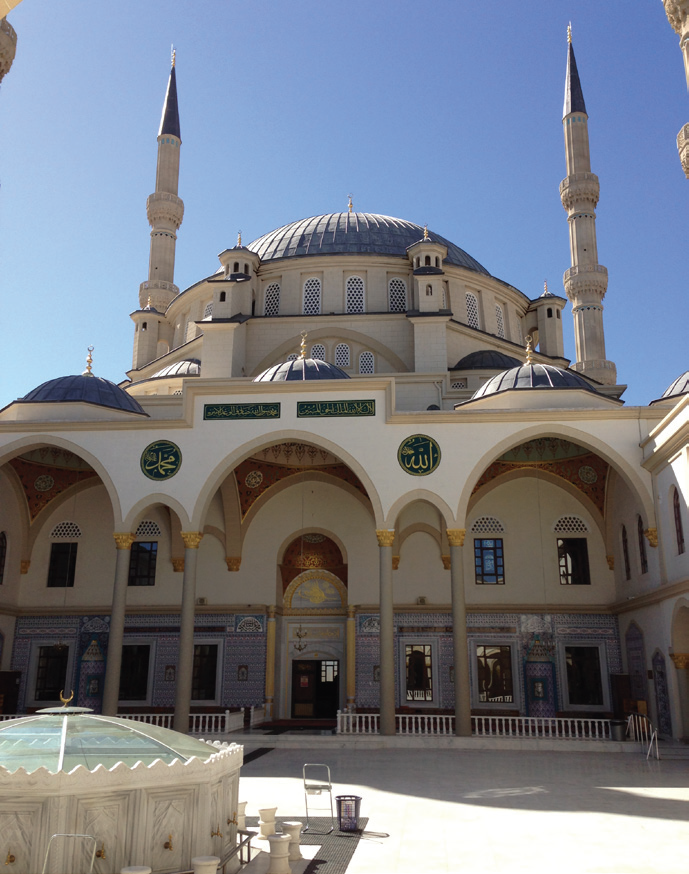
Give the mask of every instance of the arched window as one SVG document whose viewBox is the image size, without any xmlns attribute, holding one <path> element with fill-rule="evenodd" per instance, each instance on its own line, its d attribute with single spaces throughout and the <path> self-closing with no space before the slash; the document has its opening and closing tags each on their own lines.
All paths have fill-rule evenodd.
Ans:
<svg viewBox="0 0 689 874">
<path fill-rule="evenodd" d="M 245 263 L 243 266 L 244 269 L 243 270 L 244 274 L 249 274 L 249 269 L 248 264 Z"/>
<path fill-rule="evenodd" d="M 631 580 L 631 571 L 629 554 L 628 541 L 626 526 L 622 525 L 622 545 L 625 575 L 626 580 Z"/>
<path fill-rule="evenodd" d="M 5 531 L 0 532 L 0 585 L 2 585 L 4 581 L 4 572 L 6 559 L 7 545 L 7 539 Z"/>
<path fill-rule="evenodd" d="M 51 550 L 47 583 L 47 587 L 74 587 L 76 562 L 78 545 L 77 539 L 81 537 L 81 530 L 76 523 L 69 521 L 64 521 L 55 526 L 50 535 L 51 541 Z"/>
<path fill-rule="evenodd" d="M 304 284 L 303 305 L 303 314 L 308 315 L 313 315 L 320 314 L 321 310 L 321 281 L 317 278 L 308 278 Z"/>
<path fill-rule="evenodd" d="M 265 288 L 264 311 L 264 316 L 275 316 L 279 315 L 280 301 L 280 291 L 281 291 L 279 283 L 271 283 Z"/>
<path fill-rule="evenodd" d="M 426 255 L 425 258 L 425 262 L 424 266 L 431 266 L 431 257 L 430 255 Z"/>
<path fill-rule="evenodd" d="M 440 260 L 438 256 L 436 256 L 435 259 L 435 264 L 436 268 L 440 268 Z"/>
<path fill-rule="evenodd" d="M 234 274 L 239 272 L 239 262 L 234 262 L 233 269 Z"/>
<path fill-rule="evenodd" d="M 358 276 L 351 276 L 347 279 L 346 286 L 346 313 L 362 313 L 365 311 L 364 306 L 364 282 L 362 278 Z"/>
<path fill-rule="evenodd" d="M 648 571 L 648 564 L 645 540 L 643 523 L 639 515 L 637 518 L 637 525 L 638 543 L 641 573 L 645 575 Z"/>
<path fill-rule="evenodd" d="M 369 351 L 365 351 L 360 354 L 359 359 L 359 374 L 374 374 L 374 358 L 373 353 Z"/>
<path fill-rule="evenodd" d="M 226 293 L 225 291 L 221 291 L 219 295 L 219 301 L 221 302 L 225 302 L 226 300 Z"/>
<path fill-rule="evenodd" d="M 346 344 L 342 343 L 337 345 L 335 351 L 335 365 L 342 368 L 350 367 L 350 347 Z"/>
<path fill-rule="evenodd" d="M 426 286 L 426 296 L 432 296 L 433 292 L 432 285 L 428 284 Z"/>
<path fill-rule="evenodd" d="M 466 295 L 467 320 L 469 327 L 480 329 L 478 301 L 476 296 L 472 292 L 467 292 Z"/>
<path fill-rule="evenodd" d="M 311 359 L 326 361 L 326 353 L 325 346 L 319 343 L 315 343 L 311 348 Z"/>
<path fill-rule="evenodd" d="M 677 489 L 673 487 L 673 509 L 675 526 L 677 549 L 678 554 L 683 554 L 685 551 L 685 546 L 679 493 Z"/>
<path fill-rule="evenodd" d="M 505 330 L 503 312 L 501 305 L 496 305 L 495 308 L 496 317 L 497 333 L 498 337 L 505 339 Z"/>
<path fill-rule="evenodd" d="M 389 312 L 406 312 L 407 306 L 407 292 L 406 283 L 401 279 L 396 277 L 389 280 L 388 288 Z"/>
<path fill-rule="evenodd" d="M 142 332 L 148 331 L 147 330 L 147 322 L 143 322 L 141 328 Z"/>
</svg>

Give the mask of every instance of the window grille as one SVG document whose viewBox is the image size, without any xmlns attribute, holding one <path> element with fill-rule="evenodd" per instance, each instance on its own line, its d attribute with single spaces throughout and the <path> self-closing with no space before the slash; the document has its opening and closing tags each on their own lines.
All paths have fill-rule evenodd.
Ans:
<svg viewBox="0 0 689 874">
<path fill-rule="evenodd" d="M 476 533 L 480 534 L 484 533 L 489 534 L 504 533 L 505 529 L 502 523 L 497 518 L 489 516 L 481 516 L 473 524 L 471 528 L 472 533 Z"/>
<path fill-rule="evenodd" d="M 287 361 L 293 361 L 297 360 L 299 356 L 295 353 L 290 353 L 286 358 Z"/>
<path fill-rule="evenodd" d="M 576 516 L 563 516 L 557 521 L 553 527 L 553 531 L 559 533 L 585 533 L 589 530 L 585 522 L 580 518 Z"/>
<path fill-rule="evenodd" d="M 637 518 L 637 528 L 639 552 L 641 571 L 642 575 L 648 573 L 648 564 L 645 540 L 643 523 L 639 515 Z"/>
<path fill-rule="evenodd" d="M 347 279 L 346 286 L 346 313 L 364 313 L 364 282 L 362 278 L 358 276 L 351 276 Z"/>
<path fill-rule="evenodd" d="M 321 310 L 321 283 L 319 279 L 315 278 L 308 278 L 304 284 L 303 311 L 304 315 L 313 315 L 320 314 Z"/>
<path fill-rule="evenodd" d="M 374 374 L 374 358 L 373 353 L 367 351 L 361 353 L 359 357 L 359 374 Z"/>
<path fill-rule="evenodd" d="M 460 380 L 456 380 L 451 383 L 451 389 L 467 389 L 467 379 L 462 379 Z"/>
<path fill-rule="evenodd" d="M 389 282 L 388 290 L 389 302 L 389 312 L 406 312 L 407 308 L 407 291 L 406 284 L 401 278 L 392 278 Z"/>
<path fill-rule="evenodd" d="M 685 545 L 679 493 L 675 487 L 673 490 L 673 510 L 675 526 L 677 550 L 678 554 L 683 554 L 685 551 Z"/>
<path fill-rule="evenodd" d="M 265 290 L 264 311 L 264 315 L 269 317 L 279 315 L 280 301 L 280 285 L 277 283 L 272 283 L 267 286 Z"/>
<path fill-rule="evenodd" d="M 503 312 L 501 305 L 496 305 L 495 308 L 497 329 L 497 333 L 498 337 L 504 339 L 505 337 L 505 330 Z"/>
<path fill-rule="evenodd" d="M 204 320 L 208 318 L 212 317 L 213 309 L 213 303 L 212 301 L 208 303 L 205 306 L 203 318 Z"/>
<path fill-rule="evenodd" d="M 480 329 L 478 301 L 476 296 L 472 292 L 467 292 L 466 297 L 467 317 L 468 325 L 473 328 Z"/>
<path fill-rule="evenodd" d="M 517 329 L 518 341 L 520 345 L 524 345 L 523 331 L 522 324 L 522 319 L 517 317 Z"/>
<path fill-rule="evenodd" d="M 346 344 L 337 344 L 335 351 L 335 365 L 342 368 L 350 367 L 350 347 Z"/>
<path fill-rule="evenodd" d="M 316 343 L 311 348 L 311 359 L 326 361 L 326 352 L 324 344 Z"/>
<path fill-rule="evenodd" d="M 81 537 L 81 531 L 79 527 L 76 523 L 68 521 L 63 521 L 55 526 L 50 536 L 52 540 L 70 540 Z"/>
<path fill-rule="evenodd" d="M 622 545 L 625 575 L 626 580 L 631 580 L 631 570 L 629 554 L 628 540 L 626 526 L 622 525 Z"/>
<path fill-rule="evenodd" d="M 137 539 L 153 539 L 161 536 L 161 530 L 157 523 L 151 520 L 142 520 L 137 529 L 135 535 Z"/>
</svg>

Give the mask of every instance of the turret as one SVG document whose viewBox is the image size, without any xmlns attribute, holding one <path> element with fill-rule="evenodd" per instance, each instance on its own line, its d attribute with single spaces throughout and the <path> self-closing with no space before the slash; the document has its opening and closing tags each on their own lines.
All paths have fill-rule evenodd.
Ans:
<svg viewBox="0 0 689 874">
<path fill-rule="evenodd" d="M 446 308 L 446 303 L 443 302 L 444 277 L 443 262 L 447 255 L 447 247 L 433 240 L 425 227 L 423 239 L 407 248 L 407 254 L 413 269 L 413 304 L 412 309 L 422 312 L 437 312 Z"/>
<path fill-rule="evenodd" d="M 539 298 L 531 301 L 527 313 L 525 325 L 527 331 L 538 344 L 539 352 L 553 358 L 564 358 L 564 350 L 562 320 L 562 312 L 566 304 L 566 299 L 553 294 L 548 290 L 547 281 L 544 285 L 544 291 Z"/>
<path fill-rule="evenodd" d="M 595 210 L 599 196 L 599 178 L 591 172 L 588 130 L 588 117 L 572 45 L 570 28 L 568 32 L 568 55 L 563 116 L 567 175 L 560 185 L 561 200 L 568 214 L 571 258 L 572 267 L 565 272 L 563 280 L 567 296 L 572 304 L 575 333 L 576 361 L 571 368 L 604 384 L 612 385 L 616 384 L 616 368 L 613 362 L 606 360 L 603 324 L 603 300 L 607 287 L 607 269 L 598 263 Z"/>
</svg>

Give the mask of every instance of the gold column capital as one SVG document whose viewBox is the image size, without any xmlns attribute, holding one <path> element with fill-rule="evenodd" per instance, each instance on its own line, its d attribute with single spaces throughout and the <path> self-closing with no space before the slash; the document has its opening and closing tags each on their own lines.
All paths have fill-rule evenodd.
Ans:
<svg viewBox="0 0 689 874">
<path fill-rule="evenodd" d="M 675 666 L 678 670 L 684 670 L 689 668 L 689 653 L 673 653 L 669 656 L 673 662 Z"/>
<path fill-rule="evenodd" d="M 444 570 L 451 570 L 451 556 L 449 555 L 441 555 Z"/>
<path fill-rule="evenodd" d="M 226 556 L 226 562 L 227 568 L 229 572 L 237 572 L 240 570 L 241 560 L 241 556 Z"/>
<path fill-rule="evenodd" d="M 392 567 L 393 571 L 395 571 L 399 569 L 400 560 L 400 556 L 398 555 L 393 555 L 392 558 Z"/>
<path fill-rule="evenodd" d="M 171 558 L 173 568 L 173 572 L 178 573 L 183 572 L 184 570 L 185 561 L 184 557 L 173 557 Z"/>
<path fill-rule="evenodd" d="M 353 605 L 349 605 L 347 608 L 347 618 L 351 620 L 355 619 L 356 613 L 356 607 Z"/>
<path fill-rule="evenodd" d="M 395 536 L 395 531 L 386 529 L 376 529 L 376 535 L 379 547 L 392 547 Z"/>
<path fill-rule="evenodd" d="M 198 549 L 203 536 L 203 532 L 181 532 L 181 536 L 186 549 Z"/>
<path fill-rule="evenodd" d="M 28 573 L 30 567 L 31 561 L 27 559 L 20 561 L 20 574 L 24 575 Z"/>
<path fill-rule="evenodd" d="M 615 559 L 614 555 L 606 555 L 606 560 L 609 568 L 612 572 L 614 569 L 615 563 Z"/>
<path fill-rule="evenodd" d="M 658 544 L 658 533 L 656 527 L 650 527 L 644 530 L 644 534 L 652 548 L 657 548 Z"/>
<path fill-rule="evenodd" d="M 463 547 L 466 534 L 466 529 L 446 529 L 448 540 L 451 547 Z"/>
<path fill-rule="evenodd" d="M 115 540 L 117 550 L 130 550 L 132 545 L 136 538 L 135 535 L 129 532 L 123 533 L 114 533 L 113 536 Z"/>
<path fill-rule="evenodd" d="M 276 615 L 276 609 L 277 609 L 275 605 L 271 605 L 267 607 L 267 612 L 268 620 L 274 620 Z"/>
</svg>

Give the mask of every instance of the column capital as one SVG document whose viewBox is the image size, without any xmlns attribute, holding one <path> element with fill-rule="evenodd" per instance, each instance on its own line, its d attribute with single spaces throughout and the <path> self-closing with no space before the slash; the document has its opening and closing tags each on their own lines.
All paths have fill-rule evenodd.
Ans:
<svg viewBox="0 0 689 874">
<path fill-rule="evenodd" d="M 443 565 L 444 570 L 451 570 L 451 557 L 452 556 L 443 554 L 441 557 Z"/>
<path fill-rule="evenodd" d="M 203 532 L 181 532 L 181 536 L 185 547 L 185 549 L 198 549 L 203 536 Z"/>
<path fill-rule="evenodd" d="M 393 571 L 395 571 L 399 569 L 400 561 L 400 556 L 398 555 L 393 555 L 392 558 L 392 567 Z"/>
<path fill-rule="evenodd" d="M 20 561 L 20 574 L 24 575 L 29 573 L 28 572 L 31 564 L 31 560 L 25 559 Z"/>
<path fill-rule="evenodd" d="M 136 538 L 135 535 L 129 532 L 123 533 L 114 533 L 113 536 L 115 540 L 117 550 L 130 550 L 132 545 Z"/>
<path fill-rule="evenodd" d="M 227 568 L 229 572 L 237 572 L 240 570 L 241 560 L 241 556 L 226 556 L 226 562 Z"/>
<path fill-rule="evenodd" d="M 387 529 L 376 529 L 376 535 L 379 547 L 392 547 L 395 536 L 395 531 Z"/>
<path fill-rule="evenodd" d="M 648 540 L 649 544 L 652 548 L 657 548 L 658 544 L 658 533 L 656 527 L 650 527 L 644 530 L 644 534 Z"/>
<path fill-rule="evenodd" d="M 271 605 L 267 607 L 267 614 L 268 620 L 274 620 L 276 615 L 276 607 L 275 605 Z"/>
<path fill-rule="evenodd" d="M 352 620 L 355 618 L 356 614 L 356 606 L 350 604 L 347 608 L 347 618 Z"/>
<path fill-rule="evenodd" d="M 689 666 L 689 653 L 673 653 L 669 656 L 673 662 L 675 666 L 678 670 L 686 670 Z"/>
<path fill-rule="evenodd" d="M 613 555 L 606 555 L 606 559 L 608 566 L 611 571 L 614 571 L 615 563 L 615 556 Z"/>
<path fill-rule="evenodd" d="M 451 547 L 463 547 L 466 533 L 466 529 L 446 529 L 448 540 Z"/>
<path fill-rule="evenodd" d="M 173 568 L 173 572 L 180 573 L 184 571 L 184 567 L 185 561 L 184 557 L 172 557 L 171 561 Z"/>
</svg>

